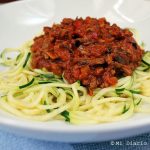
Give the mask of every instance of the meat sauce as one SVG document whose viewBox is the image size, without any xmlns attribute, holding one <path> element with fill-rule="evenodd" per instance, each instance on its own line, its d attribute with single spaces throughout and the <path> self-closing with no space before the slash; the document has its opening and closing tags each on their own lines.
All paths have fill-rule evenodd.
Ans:
<svg viewBox="0 0 150 150">
<path fill-rule="evenodd" d="M 104 18 L 100 18 L 98 19 L 94 18 L 88 17 L 84 19 L 80 18 L 73 19 L 69 18 L 64 18 L 60 24 L 55 24 L 51 27 L 43 27 L 44 34 L 38 37 L 34 37 L 34 42 L 31 48 L 32 54 L 32 68 L 45 68 L 49 71 L 57 75 L 63 75 L 66 80 L 70 83 L 73 83 L 79 80 L 83 86 L 87 87 L 87 88 L 91 96 L 93 90 L 98 87 L 102 88 L 114 85 L 116 84 L 118 79 L 125 76 L 131 75 L 135 68 L 140 65 L 143 51 L 137 43 L 133 37 L 133 34 L 127 29 L 122 29 L 115 24 L 111 24 Z"/>
</svg>

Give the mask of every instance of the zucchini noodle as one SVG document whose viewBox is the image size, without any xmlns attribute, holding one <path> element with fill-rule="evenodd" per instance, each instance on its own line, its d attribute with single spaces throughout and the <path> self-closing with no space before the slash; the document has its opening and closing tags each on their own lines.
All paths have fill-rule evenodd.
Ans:
<svg viewBox="0 0 150 150">
<path fill-rule="evenodd" d="M 3 65 L 8 66 L 7 70 L 0 72 L 0 108 L 10 113 L 23 118 L 40 121 L 59 120 L 64 120 L 74 124 L 96 124 L 106 122 L 110 122 L 122 120 L 129 118 L 136 112 L 146 113 L 150 113 L 150 52 L 146 52 L 143 57 L 141 65 L 134 71 L 132 76 L 122 77 L 124 78 L 119 79 L 117 85 L 110 87 L 101 89 L 99 88 L 95 89 L 93 96 L 89 96 L 85 87 L 81 86 L 79 82 L 68 84 L 65 79 L 61 76 L 57 76 L 50 72 L 48 72 L 44 69 L 32 69 L 30 65 L 31 59 L 31 55 L 30 48 L 33 42 L 34 41 L 29 41 L 19 48 L 15 49 L 8 48 L 4 50 L 1 54 L 0 60 L 0 64 Z M 14 58 L 7 58 L 8 53 L 13 53 L 16 52 L 19 54 Z"/>
</svg>

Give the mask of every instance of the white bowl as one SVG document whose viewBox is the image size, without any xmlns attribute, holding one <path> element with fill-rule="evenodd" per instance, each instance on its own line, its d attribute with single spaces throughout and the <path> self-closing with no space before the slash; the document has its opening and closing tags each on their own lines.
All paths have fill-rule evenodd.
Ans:
<svg viewBox="0 0 150 150">
<path fill-rule="evenodd" d="M 24 1 L 20 1 L 0 6 L 0 49 L 8 47 L 19 47 L 23 43 L 28 40 L 33 38 L 36 34 L 41 32 L 43 26 L 50 26 L 55 22 L 59 22 L 62 18 L 67 17 L 74 18 L 78 16 L 84 17 L 88 16 L 95 17 L 106 17 L 111 23 L 116 23 L 123 27 L 133 27 L 140 31 L 139 32 L 141 36 L 142 41 L 146 42 L 146 49 L 150 48 L 150 39 L 149 35 L 150 27 L 150 0 L 125 0 L 68 0 L 26 0 Z M 150 116 L 143 114 L 136 114 L 128 120 L 112 123 L 103 124 L 95 125 L 85 125 L 79 126 L 73 125 L 60 121 L 38 122 L 30 121 L 15 117 L 12 115 L 2 111 L 0 111 L 0 128 L 7 131 L 26 136 L 41 139 L 52 141 L 69 142 L 93 142 L 112 139 L 125 137 L 150 131 Z"/>
</svg>

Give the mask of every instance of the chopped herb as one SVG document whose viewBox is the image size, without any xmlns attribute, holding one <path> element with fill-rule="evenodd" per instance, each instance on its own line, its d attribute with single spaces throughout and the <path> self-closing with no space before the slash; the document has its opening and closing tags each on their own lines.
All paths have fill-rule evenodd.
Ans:
<svg viewBox="0 0 150 150">
<path fill-rule="evenodd" d="M 70 122 L 69 113 L 69 112 L 65 110 L 66 111 L 61 112 L 61 115 L 66 119 L 64 120 Z"/>
<path fill-rule="evenodd" d="M 20 89 L 25 88 L 31 85 L 33 84 L 31 83 L 33 83 L 35 79 L 34 78 L 26 84 L 19 86 Z"/>
<path fill-rule="evenodd" d="M 25 68 L 25 66 L 26 66 L 31 54 L 30 51 L 27 55 L 26 59 L 23 65 L 23 68 Z"/>
</svg>

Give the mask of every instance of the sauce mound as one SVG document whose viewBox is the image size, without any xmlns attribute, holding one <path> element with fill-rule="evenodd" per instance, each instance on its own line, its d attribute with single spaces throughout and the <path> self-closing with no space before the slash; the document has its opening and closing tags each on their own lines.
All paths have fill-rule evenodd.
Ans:
<svg viewBox="0 0 150 150">
<path fill-rule="evenodd" d="M 111 24 L 107 22 L 105 18 L 96 19 L 96 18 L 87 17 L 86 19 L 78 18 L 74 20 L 70 18 L 64 18 L 60 24 L 55 24 L 51 27 L 44 27 L 44 34 L 38 37 L 34 37 L 34 42 L 31 48 L 32 54 L 32 68 L 45 68 L 49 71 L 57 75 L 64 75 L 64 77 L 69 83 L 73 83 L 80 79 L 81 84 L 86 87 L 91 95 L 93 90 L 98 87 L 102 88 L 114 85 L 117 83 L 118 78 L 126 76 L 131 75 L 135 68 L 140 65 L 143 51 L 133 38 L 133 34 L 127 29 L 122 29 L 115 24 Z"/>
</svg>

